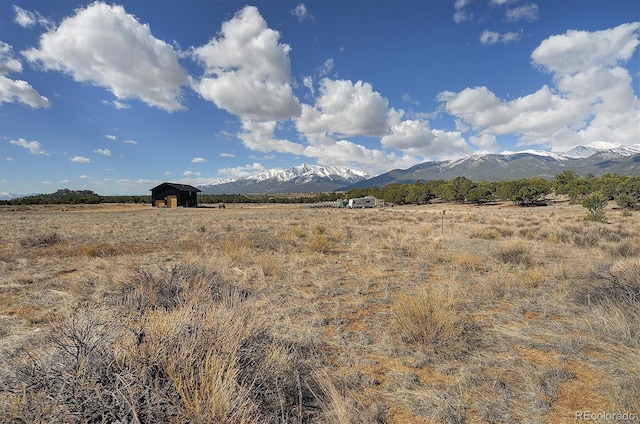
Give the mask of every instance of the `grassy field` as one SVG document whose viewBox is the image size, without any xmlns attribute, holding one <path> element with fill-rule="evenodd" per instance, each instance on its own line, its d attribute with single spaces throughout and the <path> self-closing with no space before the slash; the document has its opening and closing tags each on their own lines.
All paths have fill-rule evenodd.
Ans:
<svg viewBox="0 0 640 424">
<path fill-rule="evenodd" d="M 264 423 L 552 423 L 575 422 L 576 411 L 640 414 L 640 214 L 606 208 L 608 223 L 587 222 L 585 208 L 559 203 L 549 207 L 521 208 L 506 204 L 480 207 L 446 204 L 366 210 L 311 209 L 300 206 L 266 205 L 168 210 L 138 205 L 3 207 L 0 211 L 0 422 Z"/>
</svg>

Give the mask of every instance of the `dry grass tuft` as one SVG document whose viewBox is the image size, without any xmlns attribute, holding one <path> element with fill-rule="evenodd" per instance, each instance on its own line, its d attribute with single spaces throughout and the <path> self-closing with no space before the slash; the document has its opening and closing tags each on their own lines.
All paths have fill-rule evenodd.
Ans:
<svg viewBox="0 0 640 424">
<path fill-rule="evenodd" d="M 630 301 L 636 301 L 640 302 L 640 258 L 635 258 L 633 259 L 628 259 L 616 262 L 610 269 L 611 274 L 614 278 L 614 282 L 621 290 L 625 292 Z"/>
<path fill-rule="evenodd" d="M 31 236 L 26 238 L 21 241 L 21 245 L 26 248 L 33 247 L 38 248 L 51 246 L 63 243 L 64 239 L 56 232 L 52 232 Z"/>
<path fill-rule="evenodd" d="M 529 244 L 521 240 L 514 240 L 498 246 L 493 252 L 494 256 L 502 262 L 506 264 L 530 266 L 533 262 L 532 255 L 532 250 Z"/>
<path fill-rule="evenodd" d="M 448 287 L 442 286 L 435 286 L 416 293 L 404 293 L 397 297 L 393 305 L 394 321 L 399 330 L 402 340 L 409 343 L 423 346 L 437 354 L 453 354 L 464 348 L 464 340 L 465 320 L 460 302 Z"/>
</svg>

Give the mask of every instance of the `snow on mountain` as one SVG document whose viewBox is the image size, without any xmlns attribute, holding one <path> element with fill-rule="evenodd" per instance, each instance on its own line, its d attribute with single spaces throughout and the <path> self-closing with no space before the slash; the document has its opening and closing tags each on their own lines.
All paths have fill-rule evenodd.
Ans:
<svg viewBox="0 0 640 424">
<path fill-rule="evenodd" d="M 296 179 L 307 180 L 311 180 L 315 178 L 324 178 L 329 180 L 340 179 L 348 181 L 357 181 L 372 177 L 361 171 L 357 170 L 332 166 L 322 166 L 316 165 L 302 164 L 285 170 L 273 169 L 269 170 L 257 175 L 246 177 L 247 180 L 253 180 L 258 182 L 272 179 L 279 182 L 286 182 Z"/>
<path fill-rule="evenodd" d="M 198 187 L 206 193 L 214 194 L 227 193 L 277 193 L 304 191 L 308 192 L 331 191 L 373 177 L 363 171 L 335 166 L 325 166 L 302 164 L 286 169 L 270 169 L 262 173 L 220 184 L 206 184 Z"/>
<path fill-rule="evenodd" d="M 0 192 L 0 200 L 11 200 L 22 196 L 14 194 L 13 193 L 5 192 L 4 192 Z"/>
<path fill-rule="evenodd" d="M 226 179 L 219 179 L 213 180 L 207 183 L 200 185 L 205 187 L 218 185 L 233 182 L 237 180 L 228 178 Z"/>
<path fill-rule="evenodd" d="M 640 153 L 640 144 L 627 145 L 623 145 L 607 142 L 594 142 L 584 146 L 578 146 L 566 152 L 562 153 L 563 156 L 570 158 L 587 158 L 597 153 L 604 152 L 609 152 L 623 156 L 631 156 Z"/>
</svg>

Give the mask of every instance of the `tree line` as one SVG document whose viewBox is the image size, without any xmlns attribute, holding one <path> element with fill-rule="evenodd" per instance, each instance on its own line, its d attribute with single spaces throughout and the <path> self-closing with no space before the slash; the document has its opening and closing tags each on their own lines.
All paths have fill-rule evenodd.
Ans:
<svg viewBox="0 0 640 424">
<path fill-rule="evenodd" d="M 581 177 L 574 171 L 567 170 L 557 175 L 551 180 L 538 177 L 507 181 L 489 182 L 485 181 L 475 182 L 462 175 L 447 181 L 443 180 L 417 181 L 405 184 L 393 183 L 380 187 L 350 189 L 346 196 L 350 198 L 369 195 L 396 204 L 424 204 L 436 199 L 453 202 L 481 204 L 486 204 L 498 201 L 510 201 L 519 206 L 533 206 L 547 204 L 551 195 L 567 196 L 571 203 L 580 204 L 589 196 L 595 193 L 608 200 L 615 200 L 620 207 L 627 209 L 640 208 L 640 176 L 623 176 L 616 174 L 606 174 L 598 178 L 592 175 Z"/>
</svg>

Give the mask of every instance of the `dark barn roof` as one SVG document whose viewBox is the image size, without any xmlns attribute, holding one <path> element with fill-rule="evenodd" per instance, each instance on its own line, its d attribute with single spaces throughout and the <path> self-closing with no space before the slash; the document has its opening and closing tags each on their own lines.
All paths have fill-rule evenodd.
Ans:
<svg viewBox="0 0 640 424">
<path fill-rule="evenodd" d="M 179 191 L 188 192 L 201 192 L 201 190 L 197 188 L 190 185 L 174 183 L 171 183 L 165 182 L 149 190 L 153 192 L 154 192 L 160 189 L 165 188 L 173 188 Z"/>
</svg>

